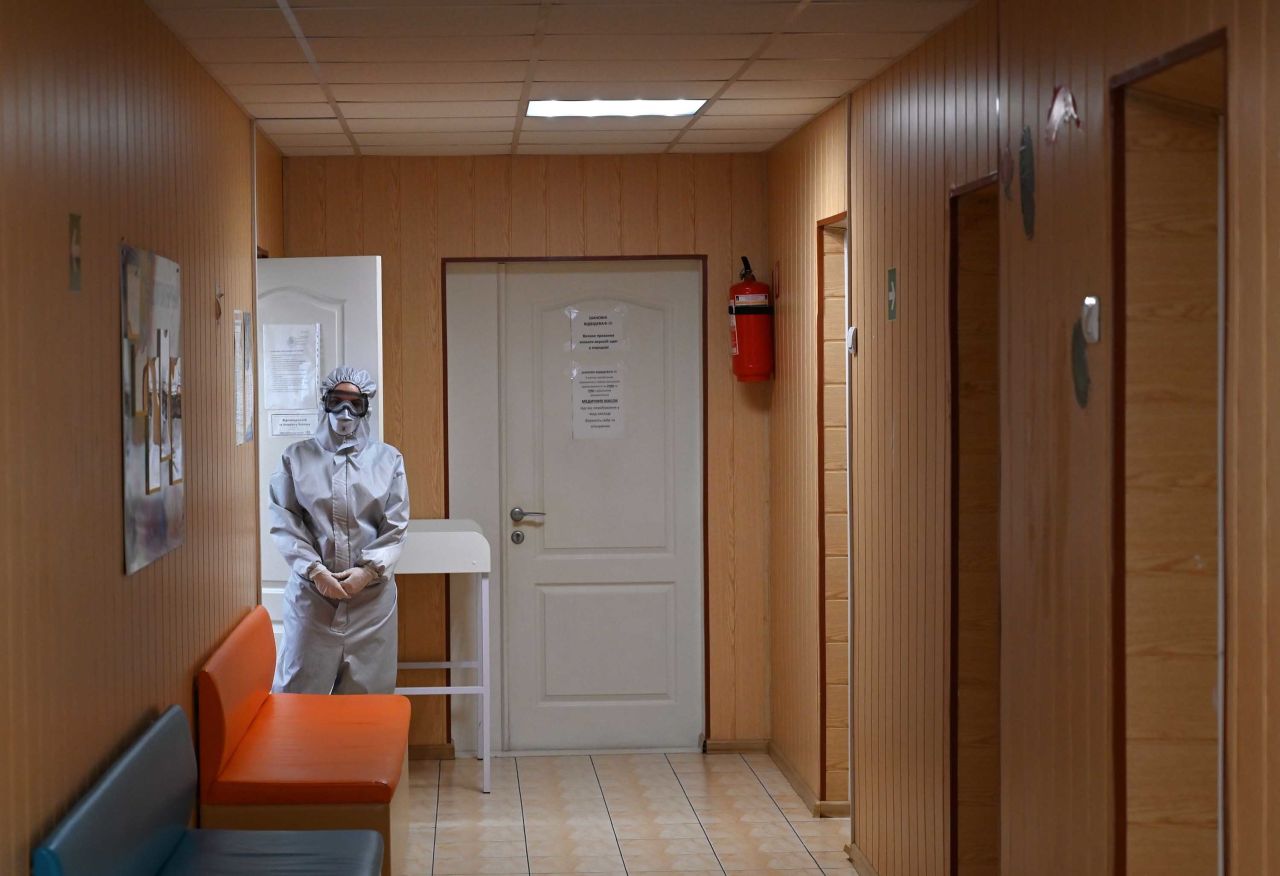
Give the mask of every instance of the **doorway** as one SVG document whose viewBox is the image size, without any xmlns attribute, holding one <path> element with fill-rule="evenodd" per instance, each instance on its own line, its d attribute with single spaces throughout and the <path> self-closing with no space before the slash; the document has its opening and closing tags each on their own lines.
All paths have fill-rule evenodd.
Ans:
<svg viewBox="0 0 1280 876">
<path fill-rule="evenodd" d="M 1222 464 L 1224 448 L 1224 149 L 1226 78 L 1225 48 L 1219 43 L 1198 46 L 1120 80 L 1114 87 L 1116 186 L 1116 565 L 1117 872 L 1131 876 L 1205 876 L 1225 872 L 1221 839 L 1222 698 L 1225 664 Z"/>
<path fill-rule="evenodd" d="M 991 179 L 955 192 L 950 203 L 951 235 L 950 270 L 951 390 L 951 873 L 960 876 L 993 876 L 1000 872 L 1000 478 L 999 213 L 998 184 Z"/>
<path fill-rule="evenodd" d="M 817 323 L 819 352 L 817 382 L 819 453 L 818 494 L 820 526 L 818 536 L 821 737 L 820 748 L 822 770 L 818 795 L 820 812 L 829 816 L 849 816 L 850 786 L 849 558 L 848 425 L 848 359 L 846 341 L 848 286 L 847 258 L 849 229 L 846 212 L 818 222 Z"/>
<path fill-rule="evenodd" d="M 498 555 L 502 736 L 498 748 L 510 751 L 696 750 L 704 724 L 704 519 L 703 366 L 705 279 L 702 259 L 450 261 L 445 267 L 450 516 L 477 519 Z"/>
</svg>

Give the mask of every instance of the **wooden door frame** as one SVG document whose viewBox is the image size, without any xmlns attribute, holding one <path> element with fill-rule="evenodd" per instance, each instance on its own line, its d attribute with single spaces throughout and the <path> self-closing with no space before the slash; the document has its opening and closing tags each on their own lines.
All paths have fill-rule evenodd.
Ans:
<svg viewBox="0 0 1280 876">
<path fill-rule="evenodd" d="M 817 529 L 818 590 L 819 744 L 819 782 L 816 790 L 819 803 L 827 802 L 827 750 L 826 717 L 828 708 L 826 658 L 826 617 L 825 454 L 824 394 L 825 378 L 824 358 L 825 340 L 824 326 L 825 308 L 825 248 L 824 235 L 829 227 L 845 223 L 845 256 L 842 260 L 846 270 L 844 297 L 847 323 L 849 236 L 851 232 L 847 224 L 848 210 L 816 221 L 816 228 L 816 368 L 817 393 L 816 398 L 817 485 L 816 493 L 819 525 Z M 850 428 L 846 404 L 846 430 Z M 850 771 L 852 767 L 852 744 L 850 744 Z M 849 796 L 852 807 L 852 785 L 850 781 Z M 848 371 L 846 367 L 846 395 L 848 391 Z M 850 715 L 850 736 L 852 740 L 852 719 Z M 848 431 L 846 431 L 846 454 L 848 445 Z M 849 646 L 852 650 L 851 629 Z M 846 478 L 850 474 L 846 465 Z M 845 513 L 851 514 L 851 507 Z"/>
<path fill-rule="evenodd" d="M 1114 75 L 1109 81 L 1111 170 L 1112 304 L 1113 361 L 1112 376 L 1112 516 L 1111 649 L 1112 667 L 1113 875 L 1124 876 L 1127 872 L 1127 795 L 1126 648 L 1125 431 L 1126 327 L 1126 162 L 1125 91 L 1131 85 L 1206 54 L 1221 50 L 1224 57 L 1224 93 L 1222 116 L 1224 126 L 1229 114 L 1230 57 L 1227 30 L 1221 29 Z M 1222 874 L 1230 873 L 1228 842 L 1228 715 L 1230 642 L 1227 531 L 1230 502 L 1225 475 L 1227 436 L 1224 412 L 1231 380 L 1228 370 L 1229 260 L 1225 244 L 1229 239 L 1228 186 L 1228 152 L 1225 137 L 1220 141 L 1219 264 L 1219 397 L 1216 404 L 1219 427 L 1218 467 L 1219 495 L 1219 625 L 1222 655 L 1219 673 L 1219 799 L 1218 803 L 1219 867 Z"/>
<path fill-rule="evenodd" d="M 949 549 L 949 657 L 948 740 L 949 873 L 956 876 L 959 869 L 958 815 L 959 811 L 958 749 L 959 653 L 959 516 L 960 497 L 959 482 L 960 436 L 958 411 L 960 406 L 959 365 L 959 202 L 964 196 L 988 187 L 999 187 L 999 174 L 994 172 L 950 189 L 947 203 L 948 325 L 949 401 L 948 421 L 950 464 L 948 489 L 950 506 Z M 1001 582 L 997 588 L 999 603 L 1003 603 Z M 1001 651 L 999 634 L 997 634 L 997 654 Z M 999 291 L 997 291 L 997 314 L 1000 308 Z M 999 344 L 998 325 L 995 335 Z"/>
<path fill-rule="evenodd" d="M 441 334 L 441 358 L 444 468 L 443 489 L 446 512 L 449 506 L 449 428 L 447 287 L 447 270 L 450 265 L 484 263 L 495 264 L 564 262 L 689 261 L 698 262 L 701 272 L 701 390 L 700 421 L 702 444 L 701 525 L 703 632 L 703 729 L 699 747 L 704 747 L 711 731 L 711 675 L 709 581 L 709 552 L 708 409 L 708 256 L 704 254 L 654 254 L 656 255 L 442 257 L 440 266 L 439 299 Z M 446 583 L 445 618 L 446 659 L 451 659 L 450 608 Z M 506 739 L 509 719 L 509 710 L 506 705 L 507 687 L 504 671 L 503 683 L 502 734 Z M 502 637 L 502 657 L 506 659 L 506 641 Z M 501 582 L 505 590 L 506 580 L 504 567 Z M 505 627 L 507 616 L 504 610 L 501 615 Z M 450 723 L 450 746 L 452 740 Z"/>
</svg>

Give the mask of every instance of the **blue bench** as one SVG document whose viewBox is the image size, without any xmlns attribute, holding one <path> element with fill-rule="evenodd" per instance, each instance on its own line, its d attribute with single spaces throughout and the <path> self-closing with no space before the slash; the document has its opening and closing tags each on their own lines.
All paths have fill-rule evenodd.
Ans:
<svg viewBox="0 0 1280 876">
<path fill-rule="evenodd" d="M 197 771 L 190 729 L 183 710 L 173 705 L 132 745 L 69 813 L 33 854 L 33 876 L 297 876 L 380 876 L 384 845 L 377 831 L 274 831 L 196 830 L 188 827 L 197 792 Z"/>
</svg>

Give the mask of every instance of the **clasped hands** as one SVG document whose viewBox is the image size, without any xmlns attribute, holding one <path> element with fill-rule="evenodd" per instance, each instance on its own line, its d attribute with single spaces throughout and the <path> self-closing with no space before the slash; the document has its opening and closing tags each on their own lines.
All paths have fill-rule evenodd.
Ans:
<svg viewBox="0 0 1280 876">
<path fill-rule="evenodd" d="M 357 595 L 376 579 L 374 572 L 366 566 L 356 566 L 341 572 L 333 573 L 321 566 L 314 573 L 311 580 L 320 594 L 330 599 L 347 600 Z"/>
</svg>

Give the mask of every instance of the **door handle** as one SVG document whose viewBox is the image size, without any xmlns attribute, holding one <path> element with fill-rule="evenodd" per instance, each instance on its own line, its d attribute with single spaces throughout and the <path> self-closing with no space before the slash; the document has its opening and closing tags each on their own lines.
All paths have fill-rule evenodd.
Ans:
<svg viewBox="0 0 1280 876">
<path fill-rule="evenodd" d="M 510 510 L 510 517 L 513 522 L 518 523 L 526 519 L 533 519 L 540 520 L 545 519 L 545 512 L 526 511 L 517 505 Z"/>
</svg>

